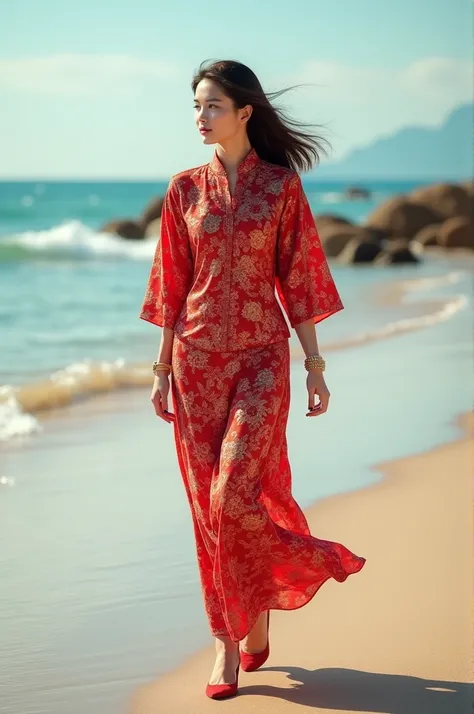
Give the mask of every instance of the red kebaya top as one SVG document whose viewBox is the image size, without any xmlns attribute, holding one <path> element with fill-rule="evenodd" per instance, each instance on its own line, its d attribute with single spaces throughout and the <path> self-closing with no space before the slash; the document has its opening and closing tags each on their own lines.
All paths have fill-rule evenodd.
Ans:
<svg viewBox="0 0 474 714">
<path fill-rule="evenodd" d="M 275 289 L 292 327 L 311 318 L 317 323 L 344 308 L 329 269 L 312 214 L 298 174 L 292 170 L 261 160 L 253 147 L 240 164 L 234 194 L 230 194 L 226 171 L 216 153 L 209 163 L 177 174 L 172 177 L 163 202 L 160 233 L 140 317 L 157 325 L 172 328 L 177 337 L 207 351 L 235 351 L 275 342 L 290 336 L 288 326 L 275 294 Z"/>
</svg>

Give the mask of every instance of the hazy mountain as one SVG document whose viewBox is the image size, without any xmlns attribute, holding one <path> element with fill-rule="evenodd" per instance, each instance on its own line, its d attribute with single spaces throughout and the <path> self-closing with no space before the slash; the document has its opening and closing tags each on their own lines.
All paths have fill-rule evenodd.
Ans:
<svg viewBox="0 0 474 714">
<path fill-rule="evenodd" d="M 345 158 L 339 161 L 329 162 L 319 167 L 311 176 L 319 179 L 332 178 L 355 179 L 381 178 L 406 179 L 459 179 L 473 177 L 473 135 L 474 103 L 461 106 L 451 113 L 443 125 L 439 128 L 409 127 L 353 151 Z"/>
</svg>

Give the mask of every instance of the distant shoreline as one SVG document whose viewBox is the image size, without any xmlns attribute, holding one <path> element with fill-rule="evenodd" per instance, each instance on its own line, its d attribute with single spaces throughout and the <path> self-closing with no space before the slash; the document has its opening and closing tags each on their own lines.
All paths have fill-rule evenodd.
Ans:
<svg viewBox="0 0 474 714">
<path fill-rule="evenodd" d="M 435 174 L 428 176 L 386 175 L 388 176 L 355 174 L 345 176 L 327 175 L 315 176 L 320 169 L 316 169 L 315 173 L 301 173 L 303 182 L 312 183 L 338 183 L 342 184 L 351 183 L 377 183 L 396 184 L 402 182 L 417 184 L 421 183 L 458 182 L 472 179 L 472 174 L 446 175 L 442 176 Z M 0 184 L 55 184 L 62 183 L 85 184 L 136 183 L 142 184 L 169 183 L 171 176 L 129 177 L 69 177 L 34 177 L 30 178 L 0 177 Z"/>
</svg>

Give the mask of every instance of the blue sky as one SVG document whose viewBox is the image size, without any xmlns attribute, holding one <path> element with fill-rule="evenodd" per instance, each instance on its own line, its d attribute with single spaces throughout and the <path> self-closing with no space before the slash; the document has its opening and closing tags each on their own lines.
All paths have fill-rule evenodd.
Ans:
<svg viewBox="0 0 474 714">
<path fill-rule="evenodd" d="M 333 147 L 332 159 L 342 158 L 348 151 L 408 125 L 437 126 L 458 105 L 472 99 L 472 0 L 272 0 L 201 0 L 195 2 L 180 0 L 118 0 L 114 2 L 55 0 L 18 0 L 3 5 L 0 38 L 0 176 L 7 178 L 95 177 L 167 178 L 171 173 L 207 161 L 213 149 L 203 146 L 194 126 L 190 78 L 201 60 L 209 58 L 236 58 L 252 67 L 268 91 L 302 81 L 311 85 L 285 95 L 285 108 L 299 119 L 326 125 L 325 133 Z"/>
</svg>

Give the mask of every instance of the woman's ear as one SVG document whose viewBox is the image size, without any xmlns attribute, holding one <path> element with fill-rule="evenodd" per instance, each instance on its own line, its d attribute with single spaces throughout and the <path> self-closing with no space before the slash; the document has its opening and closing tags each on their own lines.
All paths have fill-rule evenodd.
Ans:
<svg viewBox="0 0 474 714">
<path fill-rule="evenodd" d="M 242 113 L 240 118 L 241 122 L 246 122 L 250 119 L 253 109 L 252 105 L 247 105 L 242 109 Z"/>
</svg>

